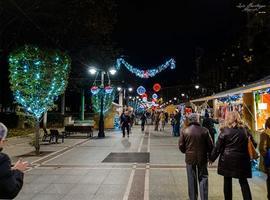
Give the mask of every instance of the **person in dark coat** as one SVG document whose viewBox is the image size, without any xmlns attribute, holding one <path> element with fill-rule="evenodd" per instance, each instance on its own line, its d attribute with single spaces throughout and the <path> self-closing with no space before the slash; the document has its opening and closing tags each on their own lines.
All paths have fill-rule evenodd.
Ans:
<svg viewBox="0 0 270 200">
<path fill-rule="evenodd" d="M 187 171 L 188 183 L 188 191 L 190 200 L 197 200 L 198 196 L 198 187 L 197 185 L 199 181 L 200 194 L 201 200 L 208 200 L 208 172 L 207 168 L 208 158 L 210 155 L 213 148 L 213 143 L 210 135 L 208 130 L 199 124 L 199 118 L 197 114 L 193 113 L 188 116 L 186 121 L 187 127 L 182 129 L 179 140 L 179 148 L 181 152 L 185 153 L 185 158 Z"/>
<path fill-rule="evenodd" d="M 205 116 L 203 120 L 202 126 L 208 129 L 210 134 L 212 138 L 212 141 L 215 142 L 215 134 L 217 133 L 215 128 L 214 125 L 214 124 L 218 124 L 219 123 L 218 121 L 211 118 L 210 119 L 209 113 L 205 113 Z"/>
<path fill-rule="evenodd" d="M 145 113 L 143 113 L 140 119 L 141 119 L 141 130 L 144 131 L 145 127 L 145 125 L 147 118 Z"/>
<path fill-rule="evenodd" d="M 179 136 L 180 134 L 180 128 L 181 114 L 178 109 L 175 109 L 174 122 L 175 120 L 174 129 L 174 136 Z"/>
<path fill-rule="evenodd" d="M 248 137 L 251 137 L 255 147 L 256 145 L 250 133 L 246 129 L 243 124 L 240 117 L 239 113 L 234 111 L 235 112 L 228 112 L 225 119 L 225 124 L 223 128 L 221 128 L 221 132 L 219 136 L 215 147 L 212 152 L 210 159 L 210 164 L 216 160 L 219 155 L 218 174 L 224 176 L 224 200 L 232 200 L 232 178 L 238 178 L 241 187 L 243 199 L 248 200 L 252 199 L 250 188 L 247 179 L 252 177 L 252 174 L 250 158 L 248 151 Z"/>
<path fill-rule="evenodd" d="M 270 118 L 268 118 L 265 123 L 265 129 L 261 135 L 260 138 L 259 150 L 260 152 L 260 170 L 266 173 L 267 177 L 266 183 L 267 187 L 267 196 L 268 200 L 270 200 L 270 166 L 267 166 L 264 159 L 265 159 L 268 150 L 269 152 L 270 148 Z"/>
<path fill-rule="evenodd" d="M 7 154 L 2 153 L 2 151 L 7 133 L 7 129 L 5 125 L 1 123 L 0 124 L 0 199 L 13 199 L 17 196 L 21 189 L 23 185 L 23 178 L 24 176 L 23 171 L 27 169 L 28 165 L 28 163 L 20 160 L 13 166 L 15 167 L 11 167 L 11 161 Z"/>
<path fill-rule="evenodd" d="M 127 131 L 127 136 L 129 137 L 130 128 L 131 120 L 130 115 L 129 117 L 129 113 L 130 112 L 126 111 L 121 115 L 120 121 L 122 129 L 123 135 L 124 138 L 125 136 L 125 128 Z"/>
</svg>

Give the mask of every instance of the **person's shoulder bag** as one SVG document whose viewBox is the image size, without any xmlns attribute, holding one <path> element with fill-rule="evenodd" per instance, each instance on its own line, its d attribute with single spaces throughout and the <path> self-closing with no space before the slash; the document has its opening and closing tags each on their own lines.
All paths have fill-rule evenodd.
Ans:
<svg viewBox="0 0 270 200">
<path fill-rule="evenodd" d="M 253 143 L 251 139 L 251 136 L 249 135 L 247 130 L 246 129 L 245 127 L 244 130 L 246 134 L 246 135 L 248 138 L 248 151 L 250 158 L 250 160 L 255 160 L 259 158 L 259 154 L 257 153 L 256 148 L 255 148 Z"/>
</svg>

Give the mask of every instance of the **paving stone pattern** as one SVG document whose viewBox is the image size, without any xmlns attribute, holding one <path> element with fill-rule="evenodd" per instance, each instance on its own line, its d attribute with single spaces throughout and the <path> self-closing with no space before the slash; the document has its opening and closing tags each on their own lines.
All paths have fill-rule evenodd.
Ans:
<svg viewBox="0 0 270 200">
<path fill-rule="evenodd" d="M 79 139 L 73 139 L 64 144 L 41 147 L 50 150 L 61 152 L 39 162 L 37 166 L 25 174 L 25 182 L 21 192 L 15 200 L 108 200 L 165 200 L 188 199 L 186 170 L 185 167 L 184 155 L 180 153 L 177 146 L 178 138 L 172 137 L 168 126 L 164 132 L 154 132 L 153 127 L 149 127 L 149 134 L 143 134 L 138 127 L 134 127 L 132 133 L 129 138 L 122 138 L 121 131 L 106 131 L 106 139 L 93 139 L 89 140 Z M 209 200 L 219 200 L 223 199 L 223 177 L 216 174 L 216 164 L 211 168 L 209 168 Z M 266 200 L 266 192 L 265 177 L 262 173 L 255 172 L 253 179 L 248 180 L 252 191 L 253 199 L 260 200 Z M 242 199 L 240 187 L 236 179 L 234 180 L 233 191 L 234 199 L 238 200 Z M 119 153 L 124 156 L 121 163 L 119 159 L 108 155 L 118 155 L 113 153 Z M 6 152 L 11 151 L 12 155 L 16 155 L 15 148 L 11 145 Z M 144 162 L 138 164 L 138 156 L 142 158 Z M 101 162 L 105 159 L 110 159 L 111 162 Z M 71 146 L 77 142 L 81 142 L 79 145 Z M 62 151 L 60 150 L 68 147 L 68 150 Z M 28 149 L 23 147 L 21 143 L 21 149 Z M 151 155 L 147 159 L 147 155 Z"/>
</svg>

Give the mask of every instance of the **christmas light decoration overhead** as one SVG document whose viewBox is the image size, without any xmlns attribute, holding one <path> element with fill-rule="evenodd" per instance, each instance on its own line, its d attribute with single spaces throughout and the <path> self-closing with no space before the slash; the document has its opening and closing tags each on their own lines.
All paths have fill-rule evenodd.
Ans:
<svg viewBox="0 0 270 200">
<path fill-rule="evenodd" d="M 141 78 L 148 78 L 156 76 L 159 73 L 170 67 L 170 69 L 175 69 L 176 65 L 176 64 L 175 60 L 171 58 L 171 59 L 167 61 L 163 64 L 155 68 L 147 69 L 148 70 L 143 70 L 139 68 L 133 66 L 126 62 L 123 58 L 118 58 L 116 62 L 116 69 L 119 70 L 121 66 L 122 65 L 123 65 L 132 73 Z"/>
<path fill-rule="evenodd" d="M 159 92 L 161 89 L 161 85 L 158 83 L 157 83 L 153 85 L 153 89 L 155 92 Z"/>
<path fill-rule="evenodd" d="M 37 47 L 33 46 L 25 46 L 11 53 L 9 57 L 9 65 L 11 90 L 12 90 L 16 101 L 23 106 L 26 111 L 27 112 L 38 120 L 42 115 L 45 112 L 52 106 L 54 105 L 54 101 L 57 97 L 63 93 L 67 85 L 67 81 L 71 62 L 69 57 L 65 54 L 59 51 L 55 50 L 51 50 L 41 49 Z"/>
<path fill-rule="evenodd" d="M 157 99 L 158 97 L 158 96 L 155 92 L 152 96 L 153 99 Z"/>
<path fill-rule="evenodd" d="M 92 97 L 93 109 L 95 113 L 100 113 L 101 109 L 100 110 L 101 104 L 101 100 L 103 97 L 103 114 L 107 113 L 107 112 L 111 107 L 113 100 L 114 102 L 115 94 L 115 90 L 114 88 L 110 86 L 106 86 L 105 88 L 100 88 L 96 86 L 92 86 L 91 89 Z"/>
<path fill-rule="evenodd" d="M 137 89 L 137 92 L 139 95 L 143 95 L 146 91 L 146 90 L 143 86 L 139 86 Z"/>
<path fill-rule="evenodd" d="M 243 95 L 241 94 L 237 95 L 233 95 L 219 98 L 218 100 L 222 102 L 233 102 L 238 100 L 242 98 Z"/>
</svg>

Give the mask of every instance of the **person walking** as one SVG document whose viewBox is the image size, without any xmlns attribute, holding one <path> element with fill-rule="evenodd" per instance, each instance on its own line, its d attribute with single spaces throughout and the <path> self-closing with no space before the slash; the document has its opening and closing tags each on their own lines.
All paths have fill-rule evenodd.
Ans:
<svg viewBox="0 0 270 200">
<path fill-rule="evenodd" d="M 266 183 L 267 187 L 267 196 L 268 200 L 270 200 L 270 157 L 269 159 L 270 155 L 270 119 L 269 117 L 266 121 L 265 125 L 265 129 L 261 135 L 260 138 L 259 151 L 261 156 L 260 157 L 260 167 L 259 165 L 260 170 L 266 173 L 267 177 Z"/>
<path fill-rule="evenodd" d="M 124 114 L 121 115 L 121 119 L 120 119 L 121 121 L 121 125 L 122 129 L 123 137 L 125 137 L 125 128 L 127 131 L 127 135 L 129 138 L 130 129 L 131 117 L 130 119 L 129 112 L 127 111 L 125 111 Z"/>
<path fill-rule="evenodd" d="M 216 133 L 217 133 L 215 128 L 214 125 L 214 124 L 218 124 L 219 123 L 218 120 L 214 120 L 214 119 L 210 117 L 209 112 L 208 114 L 206 111 L 205 116 L 203 120 L 202 126 L 208 129 L 211 136 L 212 137 L 212 141 L 215 142 L 215 137 Z"/>
<path fill-rule="evenodd" d="M 174 122 L 175 120 L 174 129 L 174 136 L 176 136 L 176 137 L 180 135 L 180 128 L 181 114 L 178 109 L 175 109 Z"/>
<path fill-rule="evenodd" d="M 175 126 L 174 128 L 175 124 L 174 114 L 171 114 L 170 119 L 170 123 L 172 128 L 172 132 L 171 132 L 173 136 L 174 136 L 174 134 Z"/>
<path fill-rule="evenodd" d="M 179 140 L 179 148 L 182 153 L 185 153 L 185 157 L 187 173 L 188 181 L 188 192 L 190 200 L 198 200 L 198 183 L 199 181 L 200 196 L 201 200 L 208 200 L 208 168 L 207 170 L 208 156 L 210 155 L 213 148 L 213 143 L 210 135 L 208 130 L 199 124 L 199 118 L 197 114 L 193 113 L 187 117 L 187 128 L 182 129 Z"/>
<path fill-rule="evenodd" d="M 165 125 L 165 115 L 163 111 L 162 111 L 159 117 L 160 123 L 160 131 L 164 131 Z"/>
<path fill-rule="evenodd" d="M 145 113 L 143 113 L 140 119 L 141 119 L 141 131 L 144 131 L 145 127 L 145 125 L 147 118 Z"/>
<path fill-rule="evenodd" d="M 158 131 L 159 123 L 160 119 L 159 115 L 160 116 L 159 112 L 156 111 L 154 117 L 155 128 L 153 129 L 156 131 Z"/>
<path fill-rule="evenodd" d="M 5 154 L 1 152 L 3 148 L 5 143 L 5 139 L 7 135 L 7 130 L 6 126 L 2 123 L 0 123 L 0 199 L 13 199 L 17 196 L 21 189 L 23 185 L 24 174 L 23 171 L 25 171 L 29 165 L 28 162 L 24 162 L 20 160 L 13 166 L 15 167 L 11 167 L 11 161 L 8 155 Z"/>
<path fill-rule="evenodd" d="M 209 163 L 212 164 L 217 158 L 219 155 L 218 170 L 218 174 L 224 176 L 224 200 L 232 200 L 232 178 L 238 179 L 241 187 L 243 199 L 246 200 L 251 200 L 252 198 L 250 188 L 247 179 L 252 177 L 252 174 L 250 158 L 248 151 L 248 142 L 249 136 L 253 142 L 253 143 L 256 148 L 256 143 L 255 143 L 251 134 L 246 130 L 238 112 L 234 111 L 226 114 L 224 127 L 221 128 L 221 132 L 219 136 L 216 144 L 211 154 L 210 161 Z"/>
</svg>

